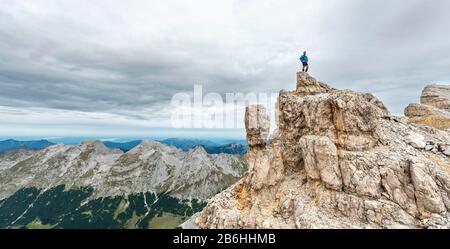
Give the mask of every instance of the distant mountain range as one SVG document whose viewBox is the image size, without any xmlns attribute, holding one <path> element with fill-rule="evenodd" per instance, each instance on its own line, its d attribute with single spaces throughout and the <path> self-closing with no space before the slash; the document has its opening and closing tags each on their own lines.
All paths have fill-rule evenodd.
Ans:
<svg viewBox="0 0 450 249">
<path fill-rule="evenodd" d="M 144 141 L 125 153 L 121 150 L 108 148 L 100 141 L 88 141 L 74 146 L 54 145 L 42 150 L 20 150 L 10 151 L 0 154 L 0 228 L 174 228 L 204 207 L 207 200 L 240 179 L 248 167 L 245 156 L 225 154 L 209 155 L 201 145 L 186 152 L 171 146 L 153 141 Z M 136 144 L 129 143 L 127 148 Z"/>
<path fill-rule="evenodd" d="M 36 150 L 44 149 L 50 146 L 54 145 L 54 143 L 52 143 L 46 140 L 26 141 L 19 141 L 11 139 L 7 139 L 9 140 L 0 141 L 0 153 L 8 151 L 21 149 Z"/>
<path fill-rule="evenodd" d="M 200 145 L 202 146 L 209 147 L 214 146 L 218 146 L 220 145 L 216 143 L 208 140 L 190 139 L 169 138 L 164 140 L 158 141 L 160 142 L 167 145 L 175 147 L 184 151 L 187 151 Z"/>
<path fill-rule="evenodd" d="M 169 146 L 175 147 L 185 152 L 195 148 L 201 146 L 210 154 L 227 154 L 242 155 L 246 154 L 247 150 L 247 145 L 238 144 L 232 143 L 231 144 L 219 145 L 213 142 L 206 140 L 177 139 L 169 139 L 160 141 L 158 141 Z M 121 143 L 111 142 L 110 141 L 104 142 L 105 146 L 109 148 L 118 149 L 122 150 L 123 152 L 127 152 L 131 150 L 143 142 L 140 139 L 135 141 Z"/>
<path fill-rule="evenodd" d="M 244 155 L 247 151 L 247 147 L 246 143 L 239 140 L 226 140 L 219 142 L 214 142 L 207 140 L 170 138 L 169 139 L 161 140 L 159 142 L 179 149 L 186 152 L 199 146 L 201 146 L 210 154 L 220 154 L 222 153 L 227 154 Z M 46 140 L 26 141 L 19 141 L 11 139 L 8 140 L 0 141 L 0 153 L 8 151 L 23 149 L 26 150 L 38 150 L 46 148 L 56 144 Z M 122 142 L 103 141 L 104 145 L 109 148 L 122 150 L 124 152 L 128 152 L 143 142 L 140 140 L 134 140 L 136 141 Z"/>
<path fill-rule="evenodd" d="M 223 141 L 226 143 L 221 144 L 207 140 L 187 139 L 182 139 L 172 138 L 170 139 L 162 140 L 161 143 L 171 146 L 175 147 L 184 151 L 188 151 L 196 147 L 201 146 L 210 154 L 222 154 L 220 153 L 229 154 L 244 155 L 247 151 L 247 144 L 241 144 L 239 140 L 235 140 Z"/>
<path fill-rule="evenodd" d="M 133 141 L 121 143 L 108 141 L 104 141 L 103 144 L 107 147 L 113 149 L 119 149 L 123 151 L 123 152 L 127 152 L 131 150 L 137 146 L 142 143 L 142 140 L 135 140 L 137 141 Z"/>
<path fill-rule="evenodd" d="M 229 154 L 240 155 L 244 155 L 247 153 L 247 149 L 248 149 L 247 145 L 237 144 L 225 144 L 227 145 L 217 146 L 203 146 L 208 153 L 211 154 Z"/>
</svg>

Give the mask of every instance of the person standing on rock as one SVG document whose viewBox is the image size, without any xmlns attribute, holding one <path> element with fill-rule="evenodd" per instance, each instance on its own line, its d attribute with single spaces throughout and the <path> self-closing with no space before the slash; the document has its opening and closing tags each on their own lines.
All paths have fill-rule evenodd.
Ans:
<svg viewBox="0 0 450 249">
<path fill-rule="evenodd" d="M 303 65 L 302 72 L 308 72 L 309 68 L 308 62 L 309 60 L 307 54 L 307 53 L 305 50 L 303 54 L 300 58 L 300 62 L 301 61 Z"/>
</svg>

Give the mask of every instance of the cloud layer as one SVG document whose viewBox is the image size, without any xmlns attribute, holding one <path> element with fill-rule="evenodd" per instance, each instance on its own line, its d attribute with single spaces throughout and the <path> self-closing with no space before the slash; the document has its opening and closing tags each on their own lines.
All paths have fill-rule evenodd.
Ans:
<svg viewBox="0 0 450 249">
<path fill-rule="evenodd" d="M 78 113 L 77 119 L 96 117 L 124 129 L 135 127 L 137 122 L 147 122 L 152 127 L 163 127 L 169 123 L 170 99 L 175 93 L 192 91 L 194 84 L 202 84 L 205 92 L 225 93 L 230 92 L 276 92 L 282 89 L 293 89 L 295 85 L 295 73 L 299 67 L 297 57 L 301 51 L 308 50 L 312 61 L 311 68 L 313 75 L 336 87 L 372 92 L 383 100 L 393 113 L 400 114 L 408 103 L 417 102 L 422 88 L 428 83 L 450 83 L 450 35 L 448 31 L 450 2 L 445 0 L 371 1 L 349 0 L 274 1 L 264 0 L 173 1 L 65 0 L 35 0 L 23 1 L 5 0 L 0 2 L 0 96 L 2 136 L 17 136 L 24 131 L 18 130 L 13 134 L 6 131 L 15 124 L 5 120 L 16 120 L 17 124 L 40 120 L 33 112 L 39 107 L 50 116 L 55 113 Z M 90 128 L 100 132 L 104 122 L 90 123 Z M 23 110 L 23 114 L 11 113 L 10 109 Z M 74 125 L 73 132 L 79 129 Z"/>
</svg>

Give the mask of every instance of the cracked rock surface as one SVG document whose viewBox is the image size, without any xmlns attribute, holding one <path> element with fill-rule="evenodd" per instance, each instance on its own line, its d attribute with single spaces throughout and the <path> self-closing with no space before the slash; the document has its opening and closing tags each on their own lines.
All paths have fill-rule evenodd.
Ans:
<svg viewBox="0 0 450 249">
<path fill-rule="evenodd" d="M 292 92 L 282 91 L 279 96 L 278 129 L 265 144 L 267 137 L 265 116 L 256 128 L 247 126 L 249 145 L 248 158 L 249 170 L 239 182 L 211 199 L 206 207 L 198 216 L 195 221 L 198 228 L 408 228 L 450 228 L 450 132 L 425 125 L 418 125 L 408 119 L 392 116 L 382 102 L 372 95 L 345 90 L 336 90 L 304 73 L 298 73 L 297 90 Z M 246 116 L 261 116 L 261 107 L 249 107 Z M 440 96 L 439 103 L 445 103 Z"/>
</svg>

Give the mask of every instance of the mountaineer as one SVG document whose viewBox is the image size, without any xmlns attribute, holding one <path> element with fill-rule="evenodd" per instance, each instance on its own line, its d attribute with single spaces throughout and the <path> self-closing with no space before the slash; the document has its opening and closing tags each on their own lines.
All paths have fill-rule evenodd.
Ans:
<svg viewBox="0 0 450 249">
<path fill-rule="evenodd" d="M 300 62 L 301 61 L 303 65 L 302 72 L 308 72 L 309 68 L 308 62 L 309 60 L 307 55 L 305 54 L 307 54 L 306 50 L 300 58 Z"/>
</svg>

